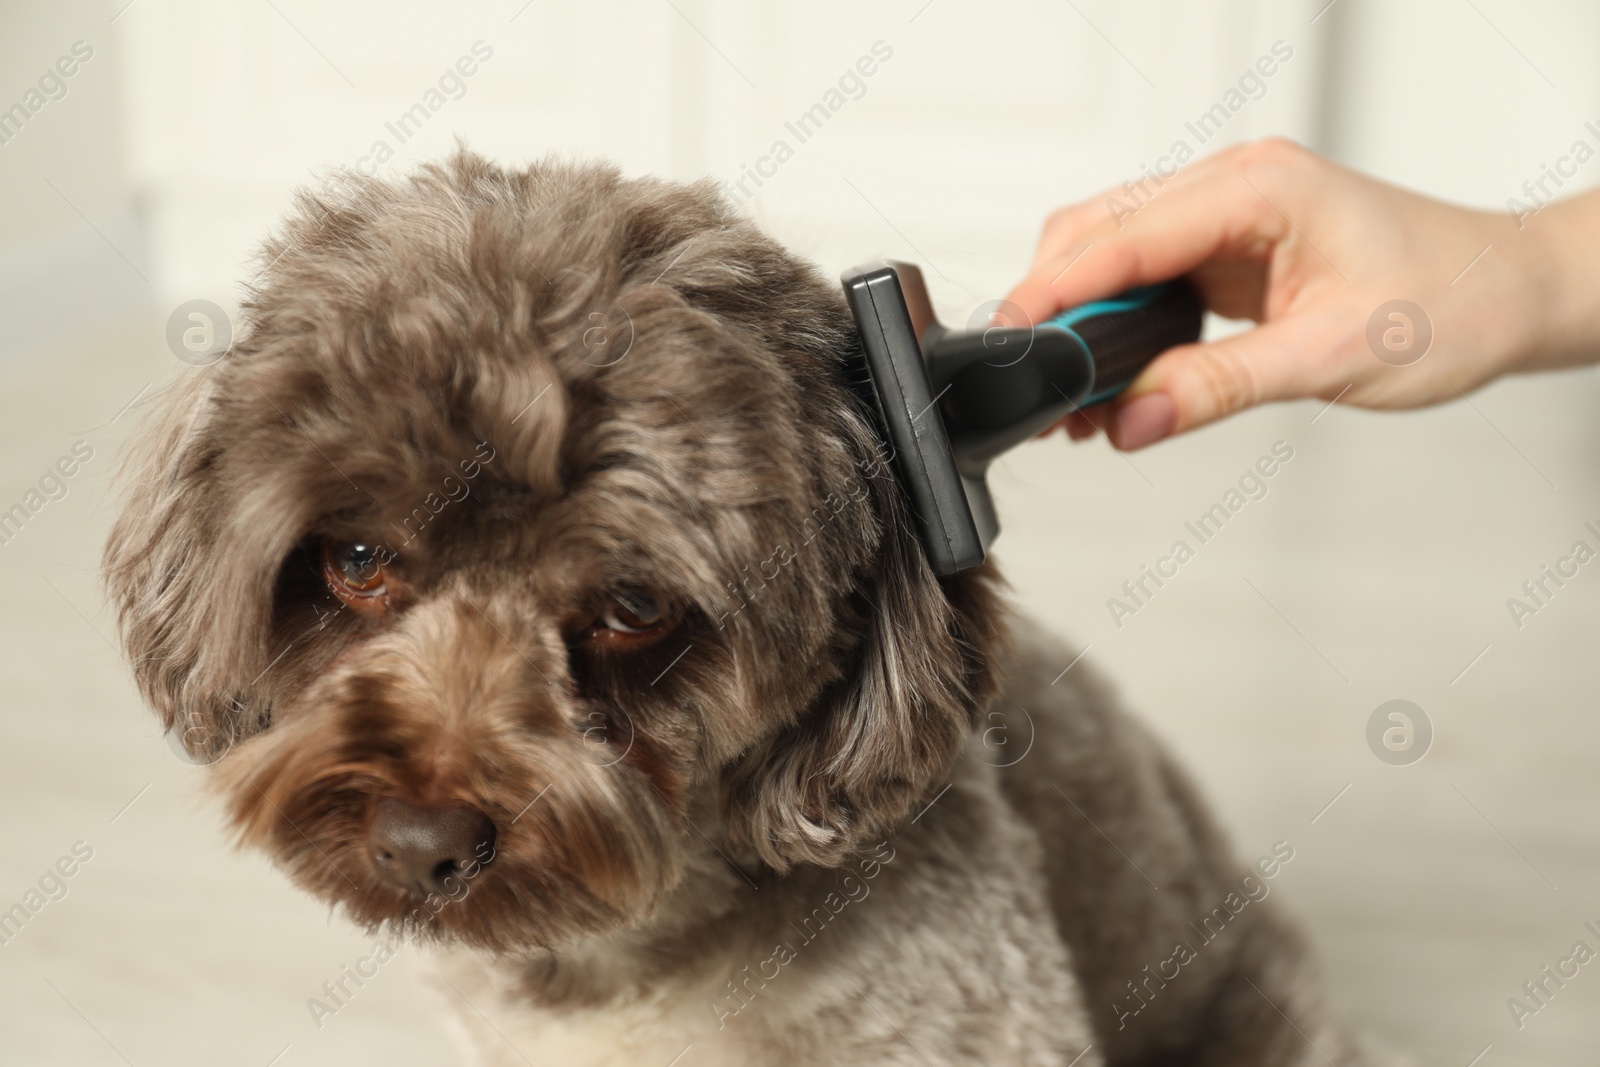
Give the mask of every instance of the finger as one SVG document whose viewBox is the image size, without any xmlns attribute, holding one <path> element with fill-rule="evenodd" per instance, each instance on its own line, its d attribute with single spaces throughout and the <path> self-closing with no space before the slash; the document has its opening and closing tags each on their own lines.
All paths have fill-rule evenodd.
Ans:
<svg viewBox="0 0 1600 1067">
<path fill-rule="evenodd" d="M 1051 278 L 1052 295 L 1064 306 L 1070 306 L 1136 286 L 1150 284 L 1185 274 L 1216 258 L 1264 253 L 1291 232 L 1285 220 L 1240 173 L 1220 172 L 1151 202 L 1116 231 L 1098 233 Z"/>
<path fill-rule="evenodd" d="M 1322 354 L 1331 350 L 1331 335 L 1326 325 L 1298 320 L 1269 324 L 1213 342 L 1180 346 L 1160 355 L 1114 404 L 1107 432 L 1113 444 L 1121 450 L 1136 449 L 1181 432 L 1191 430 L 1260 403 L 1313 395 L 1327 388 L 1333 376 L 1331 361 Z"/>
<path fill-rule="evenodd" d="M 1119 230 L 1097 235 L 1093 241 L 1070 250 L 1031 273 L 1008 297 L 1037 323 L 1066 308 L 1132 287 L 1165 280 L 1187 273 L 1218 255 L 1258 251 L 1283 239 L 1288 224 L 1256 190 L 1236 172 L 1218 170 L 1151 201 Z"/>
<path fill-rule="evenodd" d="M 1012 289 L 1005 298 L 1006 302 L 1018 309 L 1023 324 L 1032 325 L 1043 322 L 1056 315 L 1065 306 L 1059 303 L 1053 287 L 1053 280 L 1049 274 L 1034 273 L 1030 275 Z"/>
<path fill-rule="evenodd" d="M 1098 422 L 1085 411 L 1075 411 L 1068 414 L 1062 421 L 1070 440 L 1076 441 L 1083 440 L 1095 436 L 1106 421 L 1103 413 Z M 1103 406 L 1097 405 L 1094 410 L 1104 412 Z"/>
<path fill-rule="evenodd" d="M 1204 179 L 1218 170 L 1234 166 L 1248 149 L 1249 145 L 1234 145 L 1177 170 L 1170 176 L 1148 176 L 1103 189 L 1096 195 L 1059 209 L 1050 215 L 1041 231 L 1034 261 L 1035 265 L 1059 259 L 1064 251 L 1077 248 L 1101 233 L 1109 233 L 1121 229 L 1128 212 L 1135 211 L 1153 197 L 1166 194 Z"/>
<path fill-rule="evenodd" d="M 1096 405 L 1088 410 L 1080 409 L 1069 412 L 1034 436 L 1040 439 L 1049 437 L 1060 431 L 1064 431 L 1071 440 L 1078 441 L 1092 437 L 1103 428 L 1109 416 L 1106 412 L 1106 405 Z M 1090 416 L 1089 411 L 1100 413 L 1097 419 Z"/>
<path fill-rule="evenodd" d="M 1033 262 L 1034 267 L 1056 258 L 1063 248 L 1079 243 L 1085 235 L 1104 220 L 1104 199 L 1114 191 L 1108 190 L 1090 198 L 1059 208 L 1050 214 L 1040 232 Z"/>
</svg>

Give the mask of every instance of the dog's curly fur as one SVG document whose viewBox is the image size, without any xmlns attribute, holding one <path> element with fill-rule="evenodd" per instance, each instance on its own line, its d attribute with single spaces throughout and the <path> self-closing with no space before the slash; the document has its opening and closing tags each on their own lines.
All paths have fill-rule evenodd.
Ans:
<svg viewBox="0 0 1600 1067">
<path fill-rule="evenodd" d="M 693 1044 L 690 1063 L 885 1064 L 1344 1064 L 1356 1056 L 1324 1014 L 1301 940 L 1269 904 L 1251 904 L 1175 978 L 1149 977 L 1243 876 L 1180 772 L 1081 665 L 1053 685 L 1069 654 L 1037 637 L 1014 646 L 993 567 L 939 581 L 927 566 L 879 444 L 841 369 L 855 337 L 838 291 L 731 210 L 709 186 L 623 179 L 613 168 L 555 163 L 508 171 L 464 152 L 401 183 L 356 177 L 300 200 L 298 214 L 268 247 L 235 350 L 179 384 L 142 453 L 107 550 L 106 578 L 140 687 L 167 727 L 209 763 L 241 840 L 268 851 L 296 882 L 370 928 L 395 927 L 445 946 L 440 959 L 481 1062 L 665 1064 Z M 365 842 L 375 798 L 473 806 L 496 824 L 495 853 L 455 898 L 427 904 L 379 878 Z M 354 540 L 386 544 L 398 587 L 381 615 L 350 610 L 323 581 L 319 545 Z M 584 627 L 619 589 L 648 589 L 678 622 L 659 642 L 622 648 L 586 640 Z M 1000 768 L 977 728 L 999 707 L 1032 716 L 1028 757 Z"/>
</svg>

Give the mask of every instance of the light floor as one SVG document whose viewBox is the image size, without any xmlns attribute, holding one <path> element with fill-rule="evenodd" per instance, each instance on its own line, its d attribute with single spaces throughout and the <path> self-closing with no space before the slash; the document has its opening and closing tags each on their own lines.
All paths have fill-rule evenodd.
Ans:
<svg viewBox="0 0 1600 1067">
<path fill-rule="evenodd" d="M 1518 631 L 1504 601 L 1580 538 L 1600 547 L 1582 523 L 1600 519 L 1600 379 L 1588 372 L 1510 384 L 1425 415 L 1381 416 L 1310 404 L 1278 408 L 1128 459 L 1097 444 L 1033 443 L 994 476 L 1006 528 L 998 550 L 1021 599 L 1042 623 L 1072 635 L 1197 772 L 1248 858 L 1285 839 L 1297 853 L 1273 887 L 1310 925 L 1338 1000 L 1363 1028 L 1439 1067 L 1495 1066 L 1592 1065 L 1600 1058 L 1600 962 L 1586 967 L 1519 1032 L 1505 1001 L 1582 937 L 1584 920 L 1600 920 L 1600 717 L 1596 717 L 1600 563 L 1588 565 Z M 133 692 L 99 599 L 95 566 L 111 509 L 103 499 L 117 449 L 139 412 L 110 421 L 144 386 L 177 373 L 155 319 L 106 328 L 0 370 L 0 511 L 81 439 L 95 450 L 65 498 L 49 504 L 0 555 L 0 911 L 11 906 L 80 840 L 94 854 L 12 943 L 0 946 L 0 1065 L 283 1065 L 382 1063 L 395 1067 L 452 1062 L 445 1033 L 431 1018 L 409 949 L 318 1030 L 305 1001 L 368 943 L 253 857 L 230 853 L 200 792 L 201 773 L 174 758 Z M 1281 439 L 1294 458 L 1119 629 L 1104 602 L 1187 533 L 1184 528 Z M 1380 763 L 1364 741 L 1368 715 L 1393 697 L 1419 703 L 1437 732 L 1431 752 L 1411 767 Z"/>
</svg>

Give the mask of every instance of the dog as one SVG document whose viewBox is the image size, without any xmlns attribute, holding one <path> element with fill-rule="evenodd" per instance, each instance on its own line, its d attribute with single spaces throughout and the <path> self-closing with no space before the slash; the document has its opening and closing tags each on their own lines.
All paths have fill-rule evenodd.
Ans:
<svg viewBox="0 0 1600 1067">
<path fill-rule="evenodd" d="M 858 342 L 839 290 L 722 201 L 713 185 L 624 178 L 612 167 L 553 161 L 507 170 L 463 149 L 399 182 L 352 175 L 300 197 L 244 304 L 241 335 L 227 357 L 180 380 L 135 456 L 104 559 L 107 587 L 139 688 L 178 744 L 208 771 L 238 837 L 360 926 L 423 943 L 473 1062 L 658 1065 L 1335 1065 L 1363 1059 L 1325 1005 L 1306 942 L 1265 891 L 1294 848 L 1239 864 L 1188 778 L 1089 668 L 1009 606 L 995 565 L 941 580 L 929 569 L 884 448 L 844 369 Z"/>
</svg>

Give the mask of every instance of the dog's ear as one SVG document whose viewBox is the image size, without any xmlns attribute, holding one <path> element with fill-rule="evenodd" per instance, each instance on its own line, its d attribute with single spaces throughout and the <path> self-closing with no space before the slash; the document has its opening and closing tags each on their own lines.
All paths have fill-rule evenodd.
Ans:
<svg viewBox="0 0 1600 1067">
<path fill-rule="evenodd" d="M 210 376 L 196 375 L 176 386 L 176 395 L 165 397 L 159 423 L 145 432 L 125 461 L 121 476 L 126 492 L 105 549 L 102 572 L 107 595 L 117 613 L 125 653 L 139 687 L 172 738 L 197 762 L 208 763 L 222 756 L 232 744 L 260 729 L 269 713 L 263 701 L 252 698 L 250 680 L 264 673 L 270 641 L 272 594 L 279 561 L 285 558 L 294 536 L 267 501 L 252 496 L 249 486 L 222 470 L 221 437 L 229 432 L 216 412 Z"/>
<path fill-rule="evenodd" d="M 934 574 L 915 536 L 902 495 L 885 475 L 873 487 L 883 531 L 874 571 L 862 576 L 837 622 L 842 631 L 863 635 L 843 666 L 843 673 L 799 719 L 738 764 L 730 780 L 731 828 L 763 861 L 781 871 L 799 863 L 836 865 L 857 850 L 885 839 L 940 792 L 983 709 L 998 695 L 1008 635 L 998 573 L 990 566 L 940 581 Z"/>
</svg>

